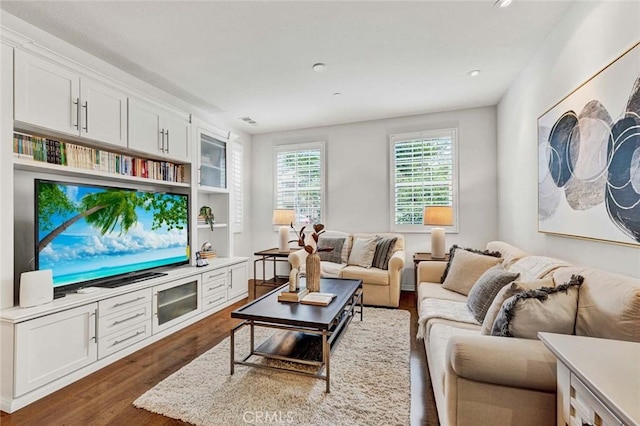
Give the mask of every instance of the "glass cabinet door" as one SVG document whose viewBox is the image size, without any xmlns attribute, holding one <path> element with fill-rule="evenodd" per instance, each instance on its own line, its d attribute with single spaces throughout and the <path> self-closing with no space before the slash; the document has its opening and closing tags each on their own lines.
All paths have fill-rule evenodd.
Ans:
<svg viewBox="0 0 640 426">
<path fill-rule="evenodd" d="M 219 140 L 204 133 L 200 133 L 200 185 L 217 188 L 227 188 L 226 173 L 226 143 Z"/>
</svg>

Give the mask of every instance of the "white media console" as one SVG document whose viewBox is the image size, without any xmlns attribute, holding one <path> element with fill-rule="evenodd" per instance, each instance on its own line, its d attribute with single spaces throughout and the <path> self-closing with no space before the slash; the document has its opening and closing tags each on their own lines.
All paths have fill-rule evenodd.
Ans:
<svg viewBox="0 0 640 426">
<path fill-rule="evenodd" d="M 70 293 L 65 297 L 43 305 L 29 308 L 14 307 L 0 311 L 0 410 L 11 413 L 162 338 L 167 336 L 246 297 L 248 292 L 247 257 L 211 259 L 209 266 L 201 268 L 186 266 L 166 270 L 168 275 L 111 289 L 105 288 L 86 294 Z"/>
</svg>

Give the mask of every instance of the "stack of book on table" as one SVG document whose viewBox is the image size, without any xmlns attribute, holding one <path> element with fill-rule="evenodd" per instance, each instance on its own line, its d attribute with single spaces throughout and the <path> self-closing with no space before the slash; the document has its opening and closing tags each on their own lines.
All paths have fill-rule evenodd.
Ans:
<svg viewBox="0 0 640 426">
<path fill-rule="evenodd" d="M 290 302 L 321 306 L 328 306 L 336 296 L 336 294 L 330 293 L 310 292 L 305 288 L 295 292 L 283 291 L 278 296 L 278 301 L 283 302 Z"/>
</svg>

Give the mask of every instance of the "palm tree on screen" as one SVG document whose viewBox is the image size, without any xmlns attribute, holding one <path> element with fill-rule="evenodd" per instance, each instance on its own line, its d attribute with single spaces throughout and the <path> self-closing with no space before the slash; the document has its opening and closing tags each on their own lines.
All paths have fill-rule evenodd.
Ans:
<svg viewBox="0 0 640 426">
<path fill-rule="evenodd" d="M 41 229 L 51 231 L 38 242 L 38 251 L 42 251 L 54 239 L 72 225 L 81 219 L 85 218 L 87 223 L 99 230 L 102 235 L 113 232 L 119 227 L 120 234 L 125 233 L 138 222 L 136 207 L 142 207 L 147 211 L 154 210 L 152 230 L 158 229 L 165 224 L 169 230 L 174 229 L 184 229 L 187 207 L 186 199 L 173 197 L 167 194 L 157 193 L 144 193 L 110 188 L 103 191 L 85 195 L 76 206 L 58 184 L 41 182 L 38 194 L 38 201 L 40 208 L 39 222 Z M 51 218 L 54 214 L 62 215 L 72 213 L 77 213 L 58 226 L 54 228 Z"/>
</svg>

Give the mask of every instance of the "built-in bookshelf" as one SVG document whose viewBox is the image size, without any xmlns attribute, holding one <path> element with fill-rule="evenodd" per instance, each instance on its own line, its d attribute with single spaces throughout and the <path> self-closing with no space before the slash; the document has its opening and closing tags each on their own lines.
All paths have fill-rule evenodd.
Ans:
<svg viewBox="0 0 640 426">
<path fill-rule="evenodd" d="M 186 177 L 187 173 L 184 165 L 163 161 L 145 159 L 119 153 L 52 139 L 45 137 L 18 132 L 14 132 L 13 150 L 14 154 L 14 164 L 21 168 L 28 168 L 32 166 L 64 172 L 69 171 L 78 171 L 85 174 L 114 175 L 139 179 L 144 179 L 188 185 Z"/>
</svg>

